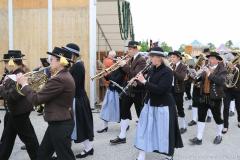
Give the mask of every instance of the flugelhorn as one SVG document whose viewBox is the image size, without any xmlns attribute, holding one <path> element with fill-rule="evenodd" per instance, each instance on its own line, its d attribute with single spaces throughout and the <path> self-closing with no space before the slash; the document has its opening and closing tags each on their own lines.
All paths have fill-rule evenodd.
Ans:
<svg viewBox="0 0 240 160">
<path fill-rule="evenodd" d="M 91 77 L 91 80 L 103 78 L 106 73 L 108 74 L 116 70 L 120 67 L 120 62 L 127 59 L 129 56 L 127 55 L 125 56 L 119 60 L 119 61 L 115 63 L 110 67 L 105 69 L 99 73 L 97 74 L 93 77 Z"/>
</svg>

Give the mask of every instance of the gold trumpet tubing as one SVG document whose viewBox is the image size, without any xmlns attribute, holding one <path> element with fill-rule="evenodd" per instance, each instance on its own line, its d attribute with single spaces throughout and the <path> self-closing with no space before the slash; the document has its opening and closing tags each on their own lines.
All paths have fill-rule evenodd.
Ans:
<svg viewBox="0 0 240 160">
<path fill-rule="evenodd" d="M 105 76 L 103 75 L 107 73 L 108 74 L 116 70 L 120 67 L 119 63 L 124 60 L 129 56 L 127 55 L 125 56 L 117 62 L 115 63 L 110 67 L 105 69 L 99 73 L 97 74 L 93 77 L 91 77 L 91 80 L 103 78 L 101 77 Z"/>
</svg>

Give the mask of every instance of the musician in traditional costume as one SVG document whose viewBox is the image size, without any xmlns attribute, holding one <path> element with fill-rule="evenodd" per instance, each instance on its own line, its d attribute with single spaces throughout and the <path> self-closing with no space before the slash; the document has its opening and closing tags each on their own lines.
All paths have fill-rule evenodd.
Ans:
<svg viewBox="0 0 240 160">
<path fill-rule="evenodd" d="M 212 119 L 213 116 L 211 110 L 209 109 L 207 113 L 207 115 L 206 122 L 210 123 Z M 208 48 L 204 48 L 203 50 L 203 54 L 206 56 L 208 56 L 210 53 L 210 49 Z M 205 64 L 207 65 L 208 64 L 208 60 L 206 60 Z"/>
<path fill-rule="evenodd" d="M 149 54 L 153 66 L 148 73 L 146 79 L 142 73 L 137 76 L 137 80 L 142 83 L 147 91 L 147 95 L 145 99 L 144 107 L 141 113 L 137 127 L 135 142 L 135 146 L 139 151 L 139 155 L 137 160 L 145 160 L 145 153 L 150 152 L 155 152 L 167 155 L 166 159 L 173 159 L 174 151 L 175 148 L 182 148 L 183 146 L 181 136 L 178 125 L 175 103 L 172 93 L 172 87 L 173 74 L 170 68 L 167 67 L 164 63 L 164 54 L 162 49 L 158 47 L 153 47 Z"/>
<path fill-rule="evenodd" d="M 34 105 L 45 104 L 44 115 L 44 119 L 48 124 L 48 126 L 40 146 L 39 148 L 37 160 L 46 160 L 51 159 L 54 152 L 56 152 L 58 160 L 75 160 L 75 157 L 71 148 L 71 135 L 73 130 L 74 124 L 72 116 L 72 110 L 73 100 L 75 93 L 75 85 L 74 80 L 68 70 L 71 61 L 72 55 L 69 51 L 55 46 L 52 52 L 47 52 L 47 54 L 51 55 L 50 62 L 51 70 L 52 74 L 50 78 L 39 92 L 34 91 L 29 85 L 27 77 L 21 74 L 17 75 L 17 81 L 21 86 L 21 91 L 25 98 Z"/>
<path fill-rule="evenodd" d="M 237 111 L 238 125 L 239 129 L 240 127 L 240 80 L 239 75 L 240 71 L 240 58 L 238 57 L 236 57 L 236 64 L 232 64 L 230 61 L 227 65 L 228 67 L 228 71 L 226 85 L 225 91 L 224 104 L 223 119 L 224 117 L 224 127 L 222 132 L 223 134 L 227 133 L 229 126 L 229 113 L 230 115 L 229 109 L 231 105 L 232 100 L 234 99 L 235 101 L 235 107 Z"/>
<path fill-rule="evenodd" d="M 224 96 L 224 92 L 223 88 L 225 83 L 226 74 L 227 72 L 223 64 L 222 66 L 220 62 L 222 59 L 217 52 L 212 52 L 207 56 L 209 65 L 207 65 L 199 75 L 199 76 L 198 80 L 202 83 L 200 83 L 200 94 L 201 98 L 200 101 L 201 105 L 198 108 L 198 115 L 197 132 L 197 136 L 189 141 L 194 145 L 200 145 L 202 144 L 202 140 L 205 127 L 205 123 L 208 110 L 209 109 L 212 111 L 213 117 L 216 123 L 217 130 L 216 132 L 216 136 L 213 142 L 215 144 L 219 144 L 222 142 L 222 138 L 223 120 L 221 117 L 221 107 L 222 99 Z"/>
<path fill-rule="evenodd" d="M 84 158 L 90 155 L 93 155 L 94 151 L 92 143 L 94 137 L 93 120 L 92 112 L 90 106 L 90 102 L 85 89 L 85 68 L 83 62 L 79 59 L 80 55 L 80 48 L 77 44 L 73 43 L 69 43 L 64 47 L 63 48 L 71 52 L 72 54 L 72 59 L 74 63 L 70 69 L 70 72 L 74 79 L 75 83 L 75 94 L 73 102 L 73 108 L 74 118 L 75 124 L 73 132 L 71 136 L 75 143 L 81 143 L 85 146 L 82 152 L 76 155 L 76 158 Z"/>
<path fill-rule="evenodd" d="M 198 108 L 200 105 L 200 82 L 196 80 L 197 72 L 198 72 L 202 69 L 201 68 L 205 66 L 206 62 L 206 58 L 202 55 L 196 57 L 197 59 L 197 61 L 194 69 L 190 71 L 190 75 L 189 76 L 193 79 L 193 83 L 192 98 L 192 119 L 188 124 L 188 126 L 193 126 L 197 124 L 198 114 Z"/>
<path fill-rule="evenodd" d="M 16 137 L 17 135 L 25 145 L 29 156 L 31 160 L 37 160 L 37 155 L 39 144 L 33 127 L 29 117 L 31 112 L 33 109 L 33 105 L 28 101 L 26 97 L 18 93 L 16 89 L 16 82 L 15 78 L 17 74 L 21 73 L 25 73 L 24 68 L 26 68 L 23 62 L 22 58 L 23 56 L 20 50 L 9 50 L 7 55 L 5 55 L 5 61 L 8 61 L 8 66 L 9 74 L 5 78 L 2 85 L 0 87 L 0 95 L 7 101 L 6 104 L 8 108 L 9 112 L 7 114 L 8 116 L 5 128 L 3 132 L 3 136 L 2 143 L 0 149 L 0 160 L 8 160 L 12 152 Z"/>
<path fill-rule="evenodd" d="M 109 85 L 106 92 L 102 105 L 102 108 L 100 113 L 100 117 L 103 121 L 103 127 L 99 130 L 96 132 L 100 133 L 107 132 L 108 130 L 108 122 L 115 122 L 119 123 L 120 121 L 120 107 L 121 101 L 119 98 L 119 94 L 123 91 L 118 87 L 123 87 L 124 80 L 125 76 L 125 74 L 122 69 L 118 68 L 118 69 L 109 74 L 108 74 L 103 77 L 107 80 L 105 81 L 109 81 Z"/>
<path fill-rule="evenodd" d="M 187 66 L 182 63 L 181 61 L 182 57 L 181 53 L 182 52 L 176 51 L 168 53 L 170 54 L 167 55 L 170 56 L 171 60 L 171 65 L 174 77 L 172 84 L 172 88 L 173 96 L 174 96 L 177 108 L 177 111 L 179 119 L 180 130 L 181 134 L 185 133 L 187 130 L 186 122 L 185 118 L 185 114 L 183 104 L 183 99 L 185 88 L 184 84 L 184 80 L 187 74 Z"/>
<path fill-rule="evenodd" d="M 128 95 L 124 94 L 121 98 L 120 121 L 121 131 L 119 135 L 116 139 L 110 140 L 110 144 L 115 144 L 126 143 L 126 134 L 127 130 L 129 127 L 129 122 L 132 118 L 130 109 L 131 109 L 132 104 L 134 104 L 137 115 L 139 118 L 143 105 L 143 100 L 145 93 L 144 86 L 140 83 L 138 82 L 131 86 L 129 89 Z M 128 54 L 130 58 L 127 62 L 123 59 L 120 64 L 123 67 L 120 67 L 125 74 L 126 74 L 129 81 L 139 73 L 146 65 L 146 60 L 139 54 L 139 50 L 138 49 L 139 43 L 135 41 L 130 41 L 126 47 L 128 47 Z"/>
</svg>

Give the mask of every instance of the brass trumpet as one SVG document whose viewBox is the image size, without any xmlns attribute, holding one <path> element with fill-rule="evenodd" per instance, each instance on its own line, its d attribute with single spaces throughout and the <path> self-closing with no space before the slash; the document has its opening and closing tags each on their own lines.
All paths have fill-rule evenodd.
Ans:
<svg viewBox="0 0 240 160">
<path fill-rule="evenodd" d="M 103 78 L 106 73 L 108 74 L 116 70 L 120 67 L 120 62 L 127 59 L 129 56 L 127 55 L 125 56 L 119 60 L 119 61 L 115 63 L 110 67 L 105 69 L 99 73 L 97 74 L 93 77 L 91 77 L 91 80 Z"/>
</svg>

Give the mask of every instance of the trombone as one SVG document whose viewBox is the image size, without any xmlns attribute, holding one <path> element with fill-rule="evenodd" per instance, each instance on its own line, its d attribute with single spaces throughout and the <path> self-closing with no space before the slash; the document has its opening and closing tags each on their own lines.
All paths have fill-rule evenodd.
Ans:
<svg viewBox="0 0 240 160">
<path fill-rule="evenodd" d="M 125 60 L 130 56 L 127 55 L 125 56 L 119 60 L 119 61 L 115 63 L 110 67 L 105 69 L 99 73 L 92 77 L 91 76 L 91 80 L 99 79 L 103 77 L 105 77 L 103 76 L 107 73 L 110 73 L 116 70 L 121 66 L 119 65 L 121 61 Z"/>
</svg>

